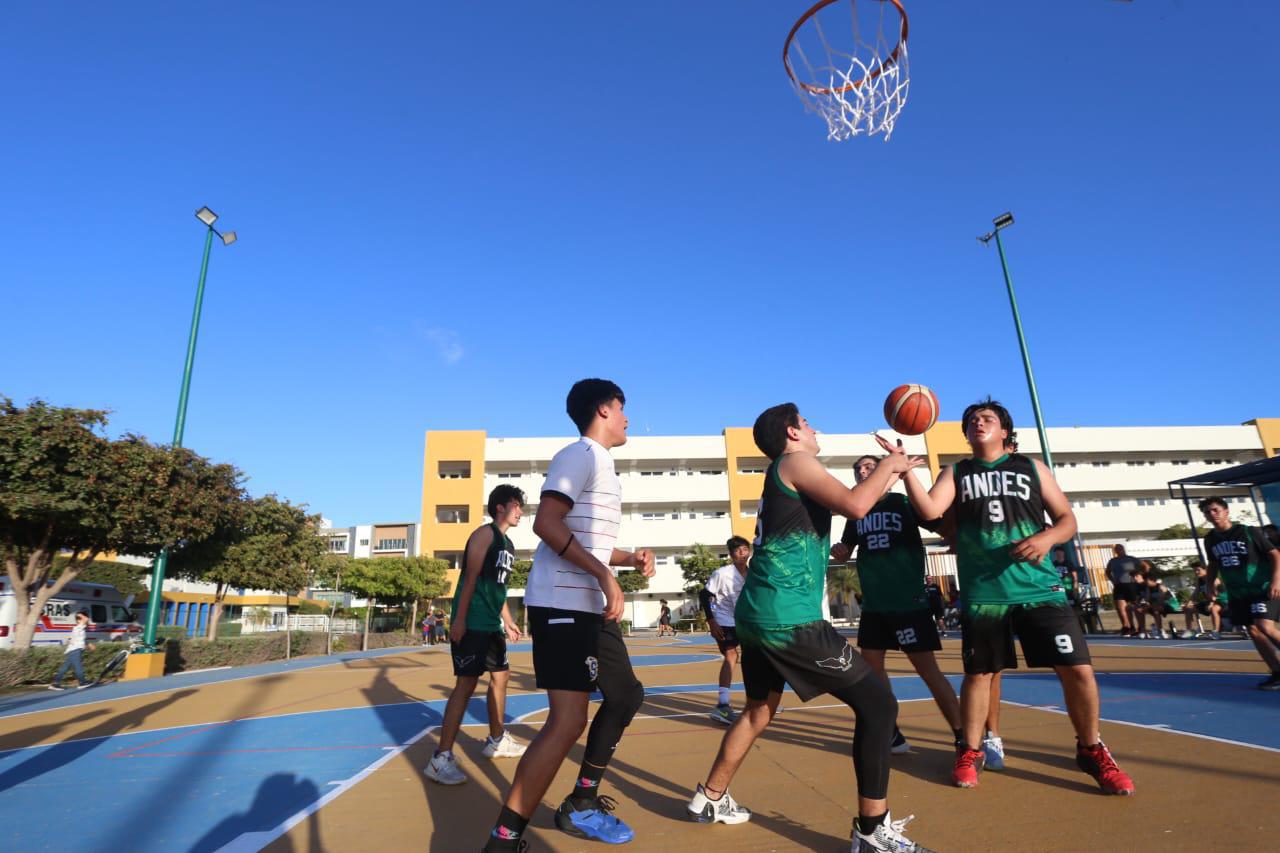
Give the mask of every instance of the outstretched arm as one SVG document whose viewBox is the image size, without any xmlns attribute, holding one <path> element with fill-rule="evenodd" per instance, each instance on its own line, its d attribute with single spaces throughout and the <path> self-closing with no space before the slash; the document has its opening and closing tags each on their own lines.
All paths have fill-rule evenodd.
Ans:
<svg viewBox="0 0 1280 853">
<path fill-rule="evenodd" d="M 834 512 L 855 519 L 864 517 L 900 475 L 924 463 L 921 459 L 898 454 L 882 459 L 870 476 L 852 488 L 848 488 L 828 472 L 816 457 L 807 453 L 791 453 L 784 458 L 777 471 L 784 482 Z"/>
</svg>

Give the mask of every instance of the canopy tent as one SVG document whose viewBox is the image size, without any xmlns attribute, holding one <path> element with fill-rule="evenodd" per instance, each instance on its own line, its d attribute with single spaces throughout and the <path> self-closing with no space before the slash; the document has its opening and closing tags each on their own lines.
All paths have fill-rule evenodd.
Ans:
<svg viewBox="0 0 1280 853">
<path fill-rule="evenodd" d="M 1228 489 L 1233 493 L 1245 493 L 1253 500 L 1259 523 L 1265 523 L 1266 519 L 1280 520 L 1280 457 L 1271 457 L 1204 473 L 1169 482 L 1168 486 L 1171 497 L 1180 498 L 1184 503 L 1197 548 L 1203 554 L 1191 505 L 1193 499 L 1219 494 Z M 1193 495 L 1188 493 L 1188 489 L 1200 490 Z"/>
</svg>

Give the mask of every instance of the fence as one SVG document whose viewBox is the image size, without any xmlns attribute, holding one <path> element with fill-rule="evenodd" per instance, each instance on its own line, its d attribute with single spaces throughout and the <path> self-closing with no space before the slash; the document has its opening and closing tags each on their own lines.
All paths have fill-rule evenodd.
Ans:
<svg viewBox="0 0 1280 853">
<path fill-rule="evenodd" d="M 362 624 L 356 619 L 343 618 L 331 619 L 326 615 L 308 615 L 289 614 L 289 629 L 296 631 L 326 633 L 358 633 L 362 631 Z M 285 626 L 259 621 L 242 621 L 242 634 L 267 633 L 283 631 Z"/>
</svg>

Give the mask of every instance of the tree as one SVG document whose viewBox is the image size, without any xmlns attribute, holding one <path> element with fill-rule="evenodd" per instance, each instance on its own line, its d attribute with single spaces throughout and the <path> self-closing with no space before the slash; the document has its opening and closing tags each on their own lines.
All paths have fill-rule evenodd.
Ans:
<svg viewBox="0 0 1280 853">
<path fill-rule="evenodd" d="M 368 600 L 361 650 L 367 650 L 370 613 L 379 601 L 386 603 L 406 603 L 417 597 L 433 597 L 443 594 L 446 588 L 447 561 L 417 557 L 403 558 L 382 557 L 347 560 L 343 567 L 340 589 L 351 592 Z"/>
<path fill-rule="evenodd" d="M 82 569 L 76 580 L 83 582 L 111 585 L 125 595 L 137 595 L 145 592 L 147 588 L 144 582 L 151 570 L 148 566 L 112 561 L 96 560 Z M 52 576 L 56 578 L 65 568 L 71 558 L 66 555 L 59 555 L 55 558 Z"/>
<path fill-rule="evenodd" d="M 0 553 L 15 594 L 18 612 L 13 648 L 28 648 L 43 607 L 106 551 L 152 557 L 166 546 L 202 541 L 236 514 L 241 495 L 240 474 L 233 466 L 214 464 L 187 449 L 156 446 L 135 435 L 111 441 L 102 434 L 108 419 L 103 411 L 53 407 L 37 399 L 23 409 L 0 396 Z M 55 557 L 62 553 L 69 559 L 55 577 Z"/>
<path fill-rule="evenodd" d="M 1159 577 L 1178 575 L 1191 571 L 1192 557 L 1152 557 L 1151 562 Z M 1191 527 L 1187 524 L 1179 523 L 1165 528 L 1157 533 L 1153 538 L 1162 541 L 1192 539 L 1193 535 Z M 1196 530 L 1202 539 L 1209 529 L 1199 525 Z"/>
<path fill-rule="evenodd" d="M 325 551 L 325 544 L 317 534 L 321 516 L 307 514 L 304 507 L 293 505 L 273 494 L 255 499 L 244 498 L 242 509 L 235 521 L 201 544 L 176 551 L 172 558 L 174 574 L 215 584 L 215 598 L 208 624 L 207 637 L 214 638 L 226 597 L 231 588 L 246 588 L 293 593 L 305 587 Z"/>
<path fill-rule="evenodd" d="M 532 567 L 532 560 L 517 560 L 514 563 L 507 582 L 508 589 L 523 589 L 527 587 L 529 573 Z M 461 583 L 461 577 L 458 582 Z"/>
<path fill-rule="evenodd" d="M 854 600 L 854 594 L 861 594 L 861 587 L 860 578 L 855 567 L 846 564 L 829 567 L 827 575 L 828 590 L 839 592 L 841 601 L 846 609 L 846 616 L 851 618 L 852 612 L 849 602 Z"/>
<path fill-rule="evenodd" d="M 648 588 L 650 579 L 642 574 L 641 572 L 632 570 L 619 572 L 617 576 L 618 583 L 624 594 L 637 592 Z"/>
<path fill-rule="evenodd" d="M 724 565 L 726 561 L 717 556 L 709 547 L 699 544 L 694 544 L 690 552 L 685 556 L 678 558 L 685 584 L 684 592 L 688 595 L 696 597 L 714 571 Z"/>
</svg>

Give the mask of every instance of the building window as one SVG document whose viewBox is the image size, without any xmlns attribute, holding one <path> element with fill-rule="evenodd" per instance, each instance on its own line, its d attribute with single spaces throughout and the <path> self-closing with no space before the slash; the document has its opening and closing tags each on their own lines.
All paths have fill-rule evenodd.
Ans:
<svg viewBox="0 0 1280 853">
<path fill-rule="evenodd" d="M 1109 461 L 1094 461 L 1091 463 L 1093 467 L 1109 467 L 1112 463 Z"/>
<path fill-rule="evenodd" d="M 440 479 L 469 479 L 471 476 L 471 465 L 470 461 L 442 461 L 438 463 L 438 475 Z"/>
<path fill-rule="evenodd" d="M 639 471 L 640 476 L 645 477 L 658 477 L 663 476 L 665 472 L 661 470 L 651 469 L 643 469 Z"/>
<path fill-rule="evenodd" d="M 1105 507 L 1116 507 L 1120 506 L 1120 500 L 1116 499 L 1103 499 L 1100 504 Z"/>
<path fill-rule="evenodd" d="M 725 518 L 727 514 L 725 511 L 704 511 L 702 514 L 702 518 L 707 519 L 718 519 Z"/>
<path fill-rule="evenodd" d="M 450 506 L 438 506 L 436 513 L 436 522 L 442 524 L 469 523 L 469 506 L 452 505 Z"/>
<path fill-rule="evenodd" d="M 328 551 L 331 553 L 346 553 L 348 549 L 348 538 L 345 536 L 338 536 L 328 538 Z"/>
<path fill-rule="evenodd" d="M 718 476 L 724 473 L 723 469 L 699 469 L 698 474 L 706 476 Z"/>
<path fill-rule="evenodd" d="M 367 539 L 360 539 L 359 541 L 359 545 L 363 547 L 367 547 L 369 544 L 369 540 Z"/>
<path fill-rule="evenodd" d="M 645 521 L 649 521 L 664 520 L 666 517 L 666 513 L 660 512 L 643 512 L 641 515 L 641 519 Z"/>
<path fill-rule="evenodd" d="M 1184 466 L 1189 464 L 1189 460 L 1183 459 L 1172 459 L 1172 465 L 1179 466 Z"/>
<path fill-rule="evenodd" d="M 1071 502 L 1072 506 L 1079 508 L 1083 508 L 1088 506 L 1089 502 L 1086 500 L 1073 500 Z"/>
<path fill-rule="evenodd" d="M 758 512 L 758 501 L 742 501 L 740 504 L 740 514 L 744 517 L 756 517 Z"/>
<path fill-rule="evenodd" d="M 1205 464 L 1210 465 L 1219 465 L 1223 464 L 1224 460 L 1220 459 L 1204 459 Z"/>
<path fill-rule="evenodd" d="M 405 550 L 407 547 L 407 540 L 403 538 L 397 538 L 393 539 L 379 539 L 374 550 Z"/>
<path fill-rule="evenodd" d="M 458 552 L 437 552 L 434 559 L 439 559 L 444 561 L 448 564 L 450 569 L 459 569 L 461 564 L 462 553 Z"/>
</svg>

